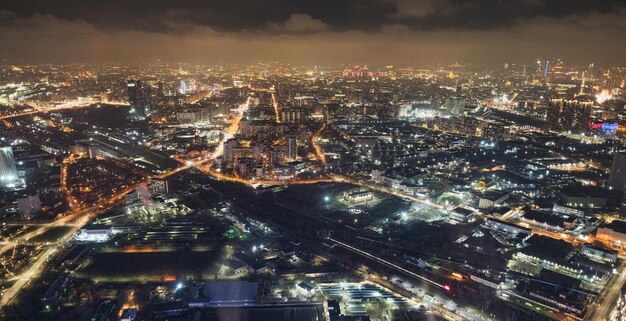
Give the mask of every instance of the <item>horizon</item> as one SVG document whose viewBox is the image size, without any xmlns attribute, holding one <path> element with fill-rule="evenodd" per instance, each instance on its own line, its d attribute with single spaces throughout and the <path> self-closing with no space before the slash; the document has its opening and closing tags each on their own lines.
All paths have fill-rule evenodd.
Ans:
<svg viewBox="0 0 626 321">
<path fill-rule="evenodd" d="M 5 0 L 0 5 L 0 319 L 8 321 L 444 321 L 626 321 L 626 35 L 626 0 Z"/>
<path fill-rule="evenodd" d="M 626 4 L 621 1 L 514 0 L 504 3 L 497 1 L 368 0 L 363 2 L 347 0 L 319 2 L 275 0 L 259 3 L 248 0 L 231 1 L 227 3 L 192 1 L 171 2 L 163 1 L 135 1 L 131 4 L 120 1 L 101 2 L 100 1 L 30 1 L 7 1 L 0 4 L 0 42 L 7 45 L 0 47 L 0 57 L 31 63 L 57 63 L 74 61 L 147 62 L 156 60 L 204 63 L 217 60 L 236 62 L 255 60 L 277 60 L 295 63 L 405 61 L 433 63 L 497 63 L 507 61 L 530 61 L 539 57 L 559 57 L 573 64 L 595 63 L 605 65 L 621 63 L 626 44 L 621 40 L 626 22 Z"/>
</svg>

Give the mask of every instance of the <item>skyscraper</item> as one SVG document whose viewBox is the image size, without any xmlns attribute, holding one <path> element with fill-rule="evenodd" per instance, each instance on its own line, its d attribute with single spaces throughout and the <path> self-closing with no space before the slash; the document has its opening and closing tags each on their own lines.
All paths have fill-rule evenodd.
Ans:
<svg viewBox="0 0 626 321">
<path fill-rule="evenodd" d="M 449 114 L 454 115 L 458 115 L 462 114 L 463 111 L 467 102 L 466 101 L 464 97 L 455 95 L 455 96 L 448 97 L 444 105 Z"/>
<path fill-rule="evenodd" d="M 39 193 L 31 194 L 22 197 L 17 199 L 18 209 L 20 214 L 20 218 L 27 220 L 32 218 L 36 214 L 41 211 L 41 203 Z"/>
<path fill-rule="evenodd" d="M 571 131 L 584 132 L 588 127 L 592 111 L 592 107 L 593 101 L 586 96 L 578 96 L 573 99 L 551 99 L 548 106 L 547 115 L 548 129 L 555 131 Z"/>
<path fill-rule="evenodd" d="M 223 147 L 223 162 L 224 162 L 226 166 L 228 166 L 233 162 L 234 158 L 234 153 L 233 149 L 238 146 L 238 141 L 235 139 L 229 139 L 224 142 Z"/>
<path fill-rule="evenodd" d="M 129 80 L 127 84 L 129 99 L 131 117 L 139 119 L 144 119 L 151 114 L 151 104 L 150 93 L 149 88 L 143 88 L 141 81 L 137 80 Z"/>
<path fill-rule="evenodd" d="M 297 141 L 295 137 L 289 137 L 287 141 L 287 157 L 288 161 L 295 161 L 297 158 L 297 149 L 298 149 L 297 145 Z"/>
<path fill-rule="evenodd" d="M 626 190 L 626 154 L 621 153 L 617 153 L 614 157 L 610 174 L 608 182 L 608 186 L 613 190 L 624 191 Z"/>
<path fill-rule="evenodd" d="M 6 147 L 0 147 L 0 186 L 7 186 L 13 183 L 17 180 L 17 172 L 15 160 L 13 155 L 13 151 L 12 147 L 8 146 Z"/>
</svg>

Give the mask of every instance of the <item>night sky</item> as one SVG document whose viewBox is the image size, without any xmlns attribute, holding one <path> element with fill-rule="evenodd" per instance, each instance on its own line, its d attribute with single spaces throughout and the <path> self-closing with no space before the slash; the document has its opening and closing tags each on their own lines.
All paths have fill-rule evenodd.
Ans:
<svg viewBox="0 0 626 321">
<path fill-rule="evenodd" d="M 5 0 L 0 3 L 0 57 L 23 62 L 122 62 L 177 61 L 210 63 L 219 60 L 234 62 L 277 60 L 299 63 L 374 62 L 448 63 L 457 61 L 478 63 L 529 62 L 536 58 L 560 57 L 569 62 L 623 65 L 626 41 L 626 1 L 582 0 L 350 0 L 211 0 L 205 1 L 119 0 L 115 1 L 93 0 Z"/>
</svg>

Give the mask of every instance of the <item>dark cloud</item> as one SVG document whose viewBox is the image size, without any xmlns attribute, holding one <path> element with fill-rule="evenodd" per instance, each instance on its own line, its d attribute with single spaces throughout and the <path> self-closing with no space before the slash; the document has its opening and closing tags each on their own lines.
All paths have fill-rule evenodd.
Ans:
<svg viewBox="0 0 626 321">
<path fill-rule="evenodd" d="M 0 10 L 12 12 L 21 18 L 27 18 L 37 14 L 48 14 L 60 19 L 69 20 L 84 20 L 100 28 L 111 28 L 134 29 L 158 32 L 169 32 L 171 24 L 180 25 L 184 24 L 209 27 L 219 31 L 230 32 L 256 30 L 273 23 L 282 23 L 288 20 L 295 14 L 304 14 L 321 21 L 339 30 L 352 29 L 367 29 L 371 30 L 385 21 L 387 15 L 395 13 L 395 4 L 388 1 L 366 0 L 306 0 L 302 1 L 282 0 L 213 0 L 204 1 L 184 0 L 173 1 L 157 0 L 111 0 L 107 1 L 97 0 L 61 0 L 57 1 L 43 0 L 9 0 L 0 2 Z M 5 20 L 5 24 L 12 22 Z"/>
<path fill-rule="evenodd" d="M 620 0 L 510 0 L 430 0 L 427 14 L 418 17 L 406 16 L 399 18 L 400 22 L 411 27 L 423 29 L 445 28 L 491 29 L 511 26 L 532 19 L 540 17 L 557 18 L 563 18 L 594 13 L 608 13 L 617 11 L 624 7 L 624 1 Z"/>
<path fill-rule="evenodd" d="M 269 25 L 283 24 L 294 17 L 308 17 L 321 22 L 333 31 L 360 30 L 373 33 L 388 25 L 401 24 L 410 28 L 420 30 L 455 28 L 488 29 L 506 27 L 537 17 L 552 17 L 559 18 L 592 13 L 609 13 L 624 6 L 624 1 L 612 0 L 298 0 L 154 0 L 5 0 L 0 3 L 0 10 L 15 13 L 14 18 L 28 18 L 38 14 L 53 16 L 60 19 L 85 21 L 99 28 L 110 29 L 131 29 L 165 33 L 186 31 L 196 25 L 223 32 L 255 31 L 264 30 Z M 5 17 L 1 21 L 6 25 L 16 21 Z M 320 28 L 312 28 L 309 32 L 317 32 Z M 281 32 L 291 32 L 287 27 Z"/>
<path fill-rule="evenodd" d="M 80 62 L 99 61 L 134 62 L 155 60 L 211 62 L 217 60 L 239 61 L 282 60 L 299 63 L 408 61 L 417 63 L 440 62 L 470 62 L 501 63 L 505 61 L 525 63 L 539 57 L 560 57 L 571 63 L 587 63 L 624 64 L 623 54 L 626 50 L 626 9 L 623 1 L 597 0 L 334 0 L 213 0 L 203 1 L 181 0 L 175 1 L 153 0 L 3 0 L 0 6 L 0 58 L 33 62 Z"/>
</svg>

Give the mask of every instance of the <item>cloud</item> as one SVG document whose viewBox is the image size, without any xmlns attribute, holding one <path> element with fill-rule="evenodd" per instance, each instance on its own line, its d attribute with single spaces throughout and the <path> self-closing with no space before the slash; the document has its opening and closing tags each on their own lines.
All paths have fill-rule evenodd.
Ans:
<svg viewBox="0 0 626 321">
<path fill-rule="evenodd" d="M 276 18 L 276 22 L 246 25 L 246 29 L 226 27 L 222 24 L 194 23 L 198 21 L 227 19 L 222 10 L 194 12 L 187 9 L 172 9 L 152 19 L 147 19 L 150 15 L 145 16 L 131 27 L 121 23 L 104 27 L 90 19 L 68 19 L 49 14 L 36 14 L 25 16 L 12 11 L 0 13 L 0 58 L 29 62 L 80 62 L 103 61 L 113 62 L 180 61 L 211 63 L 219 60 L 237 62 L 268 60 L 280 60 L 297 63 L 354 62 L 380 63 L 385 62 L 409 62 L 417 64 L 458 62 L 491 63 L 512 62 L 525 63 L 540 57 L 560 57 L 571 63 L 624 64 L 623 55 L 626 45 L 622 40 L 626 26 L 623 9 L 604 13 L 597 11 L 572 14 L 560 18 L 543 15 L 524 19 L 504 28 L 462 28 L 458 27 L 420 28 L 394 18 L 368 28 L 351 28 L 352 23 L 342 27 L 336 24 L 329 13 L 323 18 L 307 13 L 292 13 Z M 363 16 L 357 8 L 351 8 L 352 15 Z M 455 9 L 434 9 L 450 12 L 469 8 Z"/>
<path fill-rule="evenodd" d="M 285 22 L 284 27 L 287 32 L 294 33 L 314 33 L 323 31 L 328 29 L 328 25 L 321 20 L 312 18 L 309 14 L 292 14 L 289 19 Z"/>
<path fill-rule="evenodd" d="M 288 27 L 293 24 L 293 28 L 309 28 L 317 32 L 324 23 L 324 30 L 338 32 L 350 30 L 359 30 L 367 32 L 376 32 L 383 26 L 400 24 L 415 30 L 448 29 L 492 29 L 507 28 L 539 17 L 560 18 L 596 13 L 607 14 L 625 7 L 624 0 L 261 0 L 179 0 L 175 1 L 163 0 L 54 0 L 0 0 L 0 10 L 11 12 L 16 17 L 26 19 L 36 15 L 49 15 L 67 21 L 82 20 L 100 29 L 127 29 L 166 33 L 178 33 L 188 31 L 196 27 L 203 27 L 222 32 L 261 30 L 269 25 L 280 26 L 287 22 Z M 10 25 L 15 18 L 4 19 L 0 16 L 0 25 Z"/>
<path fill-rule="evenodd" d="M 395 0 L 395 5 L 397 9 L 397 13 L 394 14 L 395 17 L 404 18 L 408 18 L 423 17 L 434 12 L 436 5 L 433 0 Z"/>
</svg>

